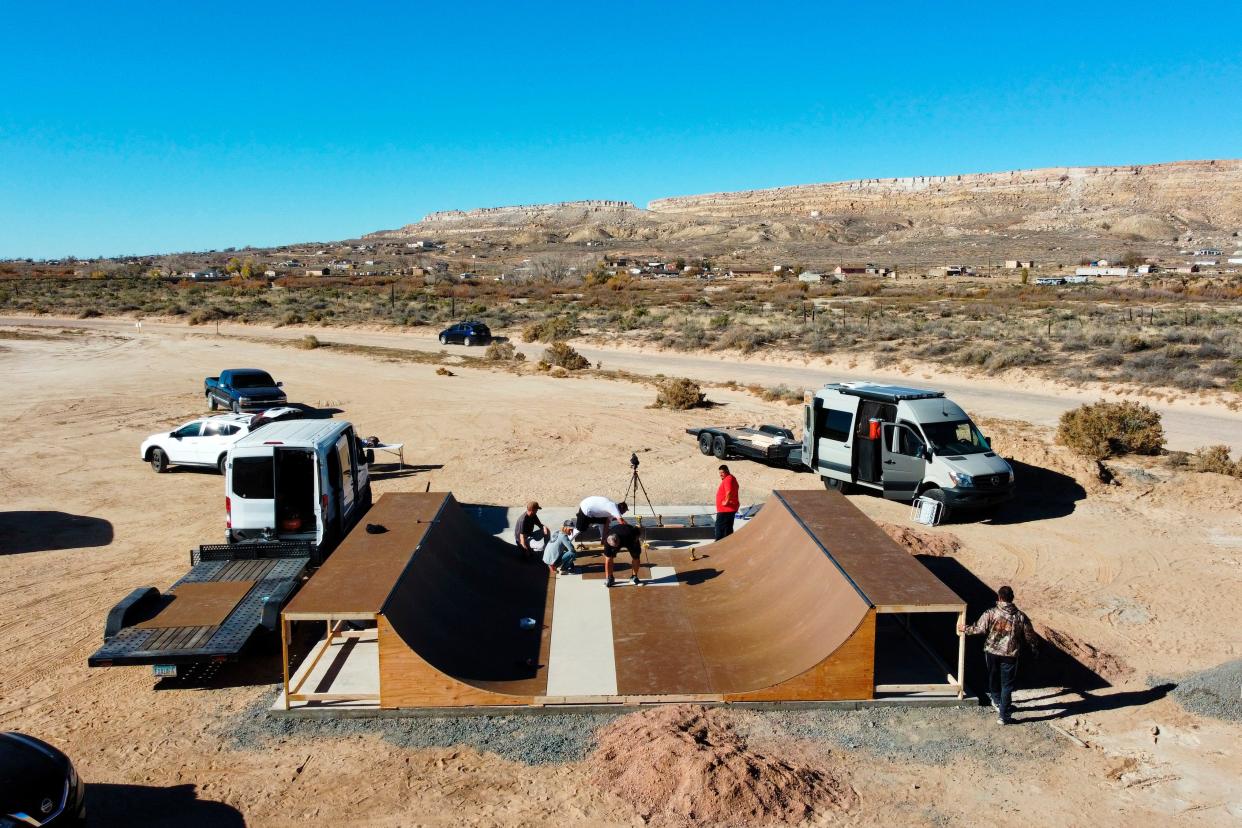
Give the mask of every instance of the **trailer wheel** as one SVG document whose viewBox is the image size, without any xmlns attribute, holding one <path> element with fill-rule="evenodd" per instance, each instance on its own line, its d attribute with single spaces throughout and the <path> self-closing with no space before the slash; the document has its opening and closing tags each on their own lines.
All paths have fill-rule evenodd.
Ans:
<svg viewBox="0 0 1242 828">
<path fill-rule="evenodd" d="M 700 451 L 704 455 L 712 455 L 712 435 L 706 431 L 699 434 L 698 442 Z"/>
<path fill-rule="evenodd" d="M 166 453 L 160 448 L 156 447 L 151 450 L 149 456 L 151 467 L 157 473 L 163 473 L 167 471 L 168 465 L 168 459 Z"/>
<path fill-rule="evenodd" d="M 718 459 L 724 460 L 727 456 L 727 447 L 724 435 L 717 435 L 712 442 L 712 454 Z"/>
</svg>

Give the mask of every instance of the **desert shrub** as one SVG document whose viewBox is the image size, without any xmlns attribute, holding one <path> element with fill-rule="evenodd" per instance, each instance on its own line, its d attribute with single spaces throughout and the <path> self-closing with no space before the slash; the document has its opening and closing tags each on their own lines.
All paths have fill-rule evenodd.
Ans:
<svg viewBox="0 0 1242 828">
<path fill-rule="evenodd" d="M 227 314 L 219 308 L 213 307 L 196 308 L 189 316 L 188 321 L 189 325 L 199 325 L 227 318 Z"/>
<path fill-rule="evenodd" d="M 999 370 L 1016 367 L 1031 366 L 1043 364 L 1049 360 L 1045 351 L 1036 347 L 1015 346 L 992 351 L 985 362 L 987 368 Z"/>
<path fill-rule="evenodd" d="M 1091 345 L 1095 347 L 1106 347 L 1114 344 L 1115 338 L 1111 332 L 1105 331 L 1094 331 L 1088 336 L 1088 340 Z"/>
<path fill-rule="evenodd" d="M 1116 343 L 1122 350 L 1133 353 L 1145 350 L 1151 347 L 1152 343 L 1140 336 L 1133 334 L 1127 334 L 1117 338 Z"/>
<path fill-rule="evenodd" d="M 568 370 L 579 370 L 590 366 L 590 362 L 579 354 L 573 347 L 564 342 L 558 341 L 552 343 L 544 352 L 542 360 L 551 366 L 559 367 Z"/>
<path fill-rule="evenodd" d="M 302 316 L 295 311 L 287 311 L 282 316 L 278 322 L 277 327 L 288 325 L 302 324 L 304 320 Z"/>
<path fill-rule="evenodd" d="M 1218 473 L 1242 478 L 1242 463 L 1234 462 L 1231 458 L 1231 447 L 1224 445 L 1215 445 L 1198 449 L 1188 457 L 1188 464 L 1194 471 Z"/>
<path fill-rule="evenodd" d="M 1056 436 L 1057 442 L 1082 456 L 1097 460 L 1127 454 L 1159 454 L 1164 447 L 1165 437 L 1159 413 L 1144 404 L 1130 401 L 1116 402 L 1101 402 L 1086 404 L 1062 414 Z"/>
<path fill-rule="evenodd" d="M 561 367 L 555 367 L 551 369 L 551 376 L 558 378 L 564 378 L 568 376 L 569 372 L 565 368 Z"/>
<path fill-rule="evenodd" d="M 94 318 L 102 316 L 102 313 L 96 309 L 92 308 L 86 308 L 79 312 L 77 316 L 81 319 Z"/>
<path fill-rule="evenodd" d="M 436 375 L 450 377 L 455 376 L 455 375 L 452 371 L 445 367 L 441 366 L 436 369 Z"/>
<path fill-rule="evenodd" d="M 493 341 L 486 349 L 484 355 L 484 360 L 502 362 L 512 361 L 523 362 L 526 358 L 525 354 L 517 350 L 513 344 L 509 342 Z"/>
<path fill-rule="evenodd" d="M 309 350 L 320 348 L 322 343 L 313 335 L 307 335 L 298 341 L 298 347 Z"/>
<path fill-rule="evenodd" d="M 1069 335 L 1061 343 L 1062 350 L 1069 352 L 1078 352 L 1087 350 L 1089 346 L 1087 339 L 1079 335 Z"/>
<path fill-rule="evenodd" d="M 699 384 L 689 379 L 681 378 L 674 378 L 661 383 L 657 390 L 656 407 L 667 408 L 675 410 L 686 410 L 701 406 L 706 402 L 706 397 Z"/>
<path fill-rule="evenodd" d="M 744 353 L 749 353 L 766 344 L 770 341 L 770 334 L 762 329 L 735 325 L 723 331 L 716 343 L 716 347 L 720 349 L 737 349 Z"/>
<path fill-rule="evenodd" d="M 770 402 L 782 401 L 790 405 L 802 403 L 804 398 L 804 391 L 783 385 L 767 388 L 752 385 L 751 390 L 763 399 Z"/>
<path fill-rule="evenodd" d="M 556 316 L 541 321 L 528 324 L 523 330 L 522 335 L 524 341 L 552 343 L 577 335 L 579 331 L 574 321 L 570 318 L 562 316 Z"/>
<path fill-rule="evenodd" d="M 1224 349 L 1214 344 L 1208 343 L 1203 343 L 1198 346 L 1196 356 L 1201 359 L 1213 359 L 1226 357 L 1228 354 Z"/>
<path fill-rule="evenodd" d="M 1090 358 L 1089 364 L 1094 367 L 1116 367 L 1120 365 L 1124 362 L 1123 356 L 1116 351 L 1111 349 L 1097 353 Z"/>
</svg>

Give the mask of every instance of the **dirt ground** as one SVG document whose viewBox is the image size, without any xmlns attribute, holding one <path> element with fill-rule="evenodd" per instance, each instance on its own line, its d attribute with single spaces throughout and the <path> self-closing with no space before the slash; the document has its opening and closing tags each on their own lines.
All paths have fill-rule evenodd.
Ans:
<svg viewBox="0 0 1242 828">
<path fill-rule="evenodd" d="M 450 490 L 466 502 L 571 504 L 588 494 L 620 495 L 628 479 L 630 451 L 639 452 L 643 481 L 655 502 L 711 502 L 717 460 L 700 455 L 683 429 L 704 422 L 789 421 L 792 409 L 740 391 L 712 389 L 720 407 L 709 413 L 655 410 L 650 386 L 626 382 L 524 375 L 457 366 L 452 377 L 435 375 L 436 366 L 293 348 L 185 331 L 63 333 L 28 329 L 21 338 L 0 338 L 5 407 L 0 429 L 0 727 L 38 735 L 67 750 L 91 785 L 88 803 L 97 824 L 642 825 L 638 809 L 614 791 L 592 782 L 584 757 L 549 763 L 530 763 L 510 750 L 473 745 L 411 746 L 375 723 L 344 729 L 267 729 L 257 724 L 279 681 L 270 664 L 202 686 L 157 687 L 146 668 L 87 669 L 110 607 L 136 586 L 166 587 L 186 570 L 190 547 L 223 538 L 222 483 L 216 473 L 182 469 L 159 477 L 136 456 L 142 438 L 202 413 L 201 378 L 228 366 L 259 365 L 283 380 L 292 400 L 339 410 L 365 434 L 405 442 L 410 472 L 377 472 L 374 491 Z M 1242 656 L 1242 481 L 1172 471 L 1156 463 L 1117 465 L 1113 484 L 1051 445 L 1046 430 L 1009 420 L 985 424 L 1000 452 L 1013 457 L 1024 486 L 1020 500 L 993 520 L 938 526 L 924 552 L 985 589 L 1009 582 L 1039 627 L 1114 685 L 1084 693 L 1026 689 L 1015 728 L 1001 728 L 979 709 L 841 718 L 829 728 L 792 716 L 728 713 L 767 755 L 832 764 L 834 778 L 857 793 L 809 822 L 872 825 L 1066 824 L 1236 824 L 1242 813 L 1242 724 L 1190 715 L 1167 693 L 1177 678 Z M 737 462 L 743 502 L 763 500 L 773 487 L 817 487 L 810 475 Z M 879 522 L 910 529 L 909 506 L 853 495 L 851 500 Z M 917 548 L 918 533 L 901 537 Z"/>
</svg>

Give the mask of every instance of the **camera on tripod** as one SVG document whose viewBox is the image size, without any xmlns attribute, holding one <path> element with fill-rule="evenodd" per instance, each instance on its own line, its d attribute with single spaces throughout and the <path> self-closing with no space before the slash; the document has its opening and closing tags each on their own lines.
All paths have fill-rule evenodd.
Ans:
<svg viewBox="0 0 1242 828">
<path fill-rule="evenodd" d="M 631 454 L 630 463 L 631 467 L 636 470 L 639 466 L 640 462 L 637 456 L 636 452 Z"/>
</svg>

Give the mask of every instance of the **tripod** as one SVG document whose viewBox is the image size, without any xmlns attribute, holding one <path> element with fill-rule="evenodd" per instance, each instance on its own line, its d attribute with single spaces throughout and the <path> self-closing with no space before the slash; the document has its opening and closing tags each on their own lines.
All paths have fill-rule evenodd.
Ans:
<svg viewBox="0 0 1242 828">
<path fill-rule="evenodd" d="M 624 502 L 631 503 L 631 496 L 635 507 L 634 511 L 637 519 L 638 496 L 640 492 L 647 504 L 654 521 L 658 523 L 659 518 L 654 509 L 652 503 L 638 472 L 639 462 L 636 453 L 632 453 L 630 460 L 631 470 L 631 476 L 622 498 Z M 641 544 L 640 549 L 645 551 L 647 544 Z M 648 555 L 647 566 L 651 566 Z"/>
</svg>

